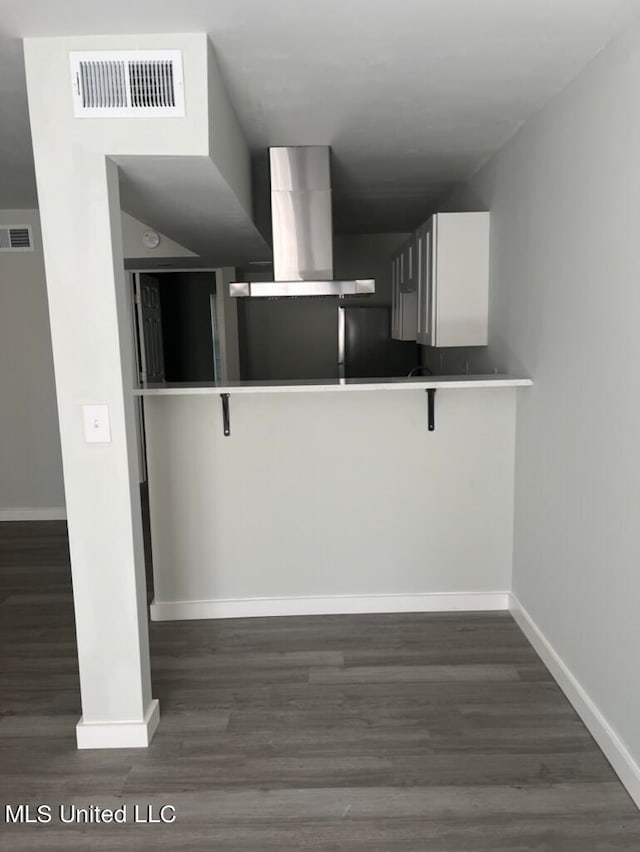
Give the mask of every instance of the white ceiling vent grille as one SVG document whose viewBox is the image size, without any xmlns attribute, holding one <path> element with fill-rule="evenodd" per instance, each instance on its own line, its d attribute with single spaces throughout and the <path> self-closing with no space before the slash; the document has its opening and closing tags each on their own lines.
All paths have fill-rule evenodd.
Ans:
<svg viewBox="0 0 640 852">
<path fill-rule="evenodd" d="M 75 117 L 184 117 L 185 113 L 182 61 L 182 52 L 178 50 L 144 50 L 140 51 L 99 51 L 70 53 L 74 110 Z"/>
<path fill-rule="evenodd" d="M 14 225 L 10 226 L 0 226 L 0 251 L 33 251 L 33 242 L 31 226 L 27 225 Z"/>
</svg>

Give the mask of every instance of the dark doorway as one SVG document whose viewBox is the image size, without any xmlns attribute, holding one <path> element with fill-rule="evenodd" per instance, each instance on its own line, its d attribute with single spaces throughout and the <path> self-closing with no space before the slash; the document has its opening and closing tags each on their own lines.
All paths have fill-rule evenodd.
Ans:
<svg viewBox="0 0 640 852">
<path fill-rule="evenodd" d="M 165 377 L 166 382 L 216 382 L 216 366 L 219 362 L 215 339 L 215 300 L 216 282 L 215 271 L 207 272 L 186 272 L 164 273 L 159 276 L 164 351 Z"/>
</svg>

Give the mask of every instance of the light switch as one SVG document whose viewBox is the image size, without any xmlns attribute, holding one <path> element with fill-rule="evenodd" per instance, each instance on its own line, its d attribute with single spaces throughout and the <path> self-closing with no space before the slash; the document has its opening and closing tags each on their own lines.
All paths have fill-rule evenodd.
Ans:
<svg viewBox="0 0 640 852">
<path fill-rule="evenodd" d="M 85 441 L 88 443 L 111 443 L 111 438 L 110 431 L 109 410 L 108 405 L 84 405 L 83 410 Z"/>
</svg>

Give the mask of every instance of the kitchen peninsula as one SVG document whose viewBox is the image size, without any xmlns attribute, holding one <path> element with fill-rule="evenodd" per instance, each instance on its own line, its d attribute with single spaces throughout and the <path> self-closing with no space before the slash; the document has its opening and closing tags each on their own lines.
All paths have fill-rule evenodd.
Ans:
<svg viewBox="0 0 640 852">
<path fill-rule="evenodd" d="M 135 390 L 144 400 L 154 576 L 153 620 L 324 613 L 506 608 L 511 566 L 516 401 L 531 380 L 501 375 L 466 376 L 194 385 L 156 385 Z"/>
</svg>

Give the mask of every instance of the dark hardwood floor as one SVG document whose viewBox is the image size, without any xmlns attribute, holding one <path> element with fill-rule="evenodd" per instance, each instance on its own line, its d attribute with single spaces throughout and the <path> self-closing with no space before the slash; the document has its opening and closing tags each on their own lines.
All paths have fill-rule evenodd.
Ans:
<svg viewBox="0 0 640 852">
<path fill-rule="evenodd" d="M 0 737 L 0 848 L 18 852 L 38 850 L 212 850 L 216 852 L 284 850 L 345 850 L 349 852 L 552 852 L 639 852 L 640 815 L 589 734 L 508 614 L 376 615 L 161 623 L 151 625 L 154 695 L 161 700 L 161 725 L 149 750 L 77 752 L 74 729 L 80 713 L 72 602 L 65 527 L 58 523 L 0 524 L 0 637 L 2 648 Z M 127 825 L 63 825 L 56 818 L 58 805 L 129 807 Z M 5 824 L 4 804 L 51 804 L 54 809 L 51 824 Z M 176 806 L 175 824 L 132 824 L 132 805 Z"/>
</svg>

